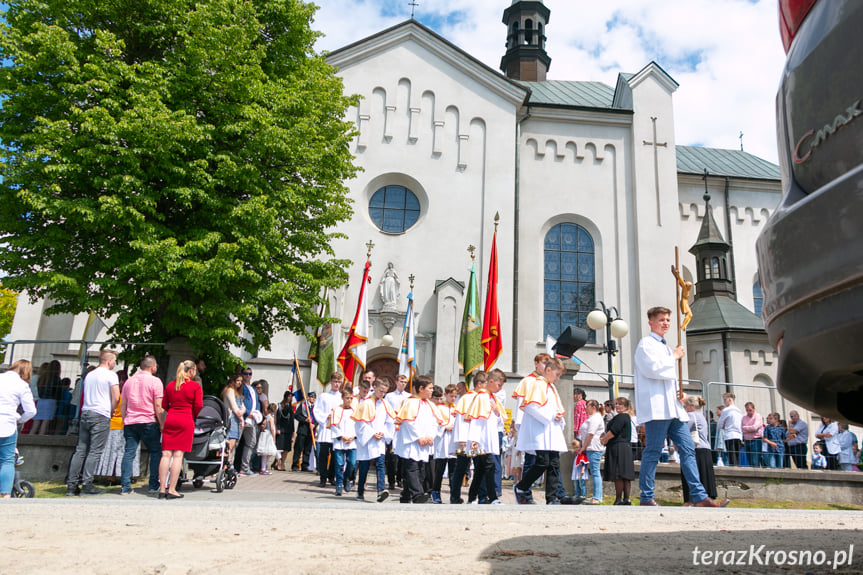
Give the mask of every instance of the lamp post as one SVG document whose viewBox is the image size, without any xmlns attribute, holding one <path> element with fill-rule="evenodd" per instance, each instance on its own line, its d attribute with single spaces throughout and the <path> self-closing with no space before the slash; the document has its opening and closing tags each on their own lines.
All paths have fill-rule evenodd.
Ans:
<svg viewBox="0 0 863 575">
<path fill-rule="evenodd" d="M 628 324 L 620 318 L 619 311 L 614 307 L 606 307 L 603 301 L 598 301 L 598 308 L 590 312 L 587 317 L 587 324 L 593 330 L 598 331 L 604 328 L 606 329 L 606 342 L 603 346 L 603 350 L 599 354 L 607 353 L 608 367 L 608 373 L 613 374 L 613 357 L 617 354 L 618 350 L 616 343 L 615 338 L 619 339 L 624 337 L 628 334 L 629 328 Z M 610 374 L 608 378 L 609 388 L 609 399 L 614 401 L 614 377 Z"/>
</svg>

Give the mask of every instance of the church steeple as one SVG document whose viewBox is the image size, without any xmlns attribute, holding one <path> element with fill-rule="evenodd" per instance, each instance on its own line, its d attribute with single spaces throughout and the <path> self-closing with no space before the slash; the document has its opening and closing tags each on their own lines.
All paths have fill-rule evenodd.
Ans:
<svg viewBox="0 0 863 575">
<path fill-rule="evenodd" d="M 705 202 L 705 213 L 697 240 L 689 251 L 696 257 L 697 278 L 695 299 L 718 295 L 724 295 L 733 299 L 737 299 L 729 273 L 728 257 L 731 246 L 724 239 L 714 218 L 709 194 L 706 190 L 703 198 Z"/>
<path fill-rule="evenodd" d="M 503 22 L 507 27 L 507 51 L 501 60 L 500 69 L 510 79 L 525 81 L 545 81 L 551 61 L 545 50 L 546 37 L 545 29 L 550 17 L 550 11 L 542 1 L 513 0 L 512 5 L 504 11 Z"/>
</svg>

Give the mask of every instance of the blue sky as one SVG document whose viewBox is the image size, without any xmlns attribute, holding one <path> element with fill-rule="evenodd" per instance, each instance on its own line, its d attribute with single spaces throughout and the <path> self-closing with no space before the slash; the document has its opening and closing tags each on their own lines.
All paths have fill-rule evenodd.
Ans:
<svg viewBox="0 0 863 575">
<path fill-rule="evenodd" d="M 676 143 L 738 149 L 742 130 L 744 150 L 776 163 L 775 96 L 785 58 L 778 31 L 777 0 L 607 0 L 600 2 L 569 0 L 544 0 L 552 14 L 547 29 L 547 50 L 552 59 L 549 80 L 597 80 L 614 87 L 618 72 L 636 72 L 654 59 L 681 85 L 674 97 Z M 416 19 L 496 70 L 503 52 L 506 30 L 501 20 L 503 11 L 512 0 L 417 0 Z M 325 34 L 316 47 L 331 51 L 410 18 L 410 0 L 317 0 L 320 9 L 314 26 Z"/>
</svg>

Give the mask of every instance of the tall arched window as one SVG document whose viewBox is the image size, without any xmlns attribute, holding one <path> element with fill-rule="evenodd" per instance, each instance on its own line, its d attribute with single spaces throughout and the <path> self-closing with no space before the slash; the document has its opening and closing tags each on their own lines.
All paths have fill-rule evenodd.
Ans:
<svg viewBox="0 0 863 575">
<path fill-rule="evenodd" d="M 533 44 L 533 21 L 530 19 L 526 19 L 525 24 L 524 43 L 528 45 Z"/>
<path fill-rule="evenodd" d="M 753 306 L 755 315 L 761 317 L 762 313 L 763 297 L 761 288 L 760 284 L 757 280 L 753 286 Z"/>
<path fill-rule="evenodd" d="M 544 319 L 545 333 L 557 338 L 567 326 L 574 325 L 586 328 L 586 316 L 593 309 L 595 302 L 595 256 L 593 239 L 586 229 L 576 224 L 565 223 L 554 226 L 546 235 L 544 249 Z M 595 332 L 589 330 L 589 342 L 595 343 Z"/>
</svg>

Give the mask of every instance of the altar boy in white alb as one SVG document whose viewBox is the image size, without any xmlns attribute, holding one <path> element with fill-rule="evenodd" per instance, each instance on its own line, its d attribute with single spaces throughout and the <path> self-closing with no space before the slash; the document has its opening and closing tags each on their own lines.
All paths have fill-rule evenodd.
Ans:
<svg viewBox="0 0 863 575">
<path fill-rule="evenodd" d="M 375 464 L 377 487 L 377 501 L 382 502 L 390 495 L 385 485 L 386 475 L 385 457 L 386 453 L 386 444 L 393 441 L 396 413 L 384 398 L 388 388 L 388 381 L 379 379 L 374 384 L 373 396 L 368 398 L 361 402 L 352 417 L 356 421 L 357 439 L 357 457 L 359 464 L 356 499 L 363 500 L 367 475 L 372 462 Z"/>
<path fill-rule="evenodd" d="M 503 407 L 498 400 L 495 395 L 500 389 L 498 381 L 491 378 L 486 378 L 481 382 L 475 381 L 476 394 L 468 409 L 466 414 L 469 418 L 468 439 L 468 445 L 471 452 L 475 454 L 473 458 L 475 473 L 469 488 L 468 504 L 478 503 L 479 486 L 484 483 L 486 488 L 485 492 L 489 504 L 501 504 L 496 493 L 494 455 L 500 455 L 498 428 L 502 417 Z"/>
<path fill-rule="evenodd" d="M 342 405 L 334 408 L 330 415 L 329 425 L 332 433 L 335 464 L 336 488 L 335 495 L 341 496 L 343 491 L 349 493 L 351 481 L 356 465 L 356 434 L 355 421 L 352 417 L 354 413 L 354 397 L 351 388 L 347 387 L 341 391 Z"/>
<path fill-rule="evenodd" d="M 335 459 L 332 453 L 333 449 L 333 438 L 331 428 L 327 425 L 333 409 L 342 404 L 341 389 L 345 377 L 340 372 L 333 372 L 330 377 L 331 389 L 319 397 L 314 405 L 313 414 L 319 425 L 316 439 L 318 450 L 316 454 L 317 464 L 320 474 L 320 487 L 325 487 L 328 479 L 330 483 L 335 483 Z"/>
<path fill-rule="evenodd" d="M 396 419 L 397 431 L 395 435 L 394 446 L 395 454 L 402 459 L 403 469 L 401 503 L 426 503 L 430 497 L 423 490 L 420 478 L 420 464 L 427 464 L 433 453 L 433 444 L 439 426 L 444 423 L 439 412 L 430 401 L 434 385 L 430 377 L 420 376 L 415 381 L 416 395 L 403 402 Z"/>
<path fill-rule="evenodd" d="M 565 409 L 554 384 L 565 371 L 564 363 L 556 358 L 550 358 L 546 364 L 543 372 L 526 391 L 520 408 L 523 412 L 523 418 L 518 432 L 517 449 L 523 453 L 535 453 L 535 463 L 524 474 L 520 482 L 514 485 L 516 500 L 518 504 L 535 503 L 528 493 L 528 489 L 542 474 L 546 473 L 545 495 L 547 504 L 560 504 L 557 495 L 557 486 L 559 479 L 559 453 L 569 450 L 564 436 L 565 418 Z"/>
</svg>

